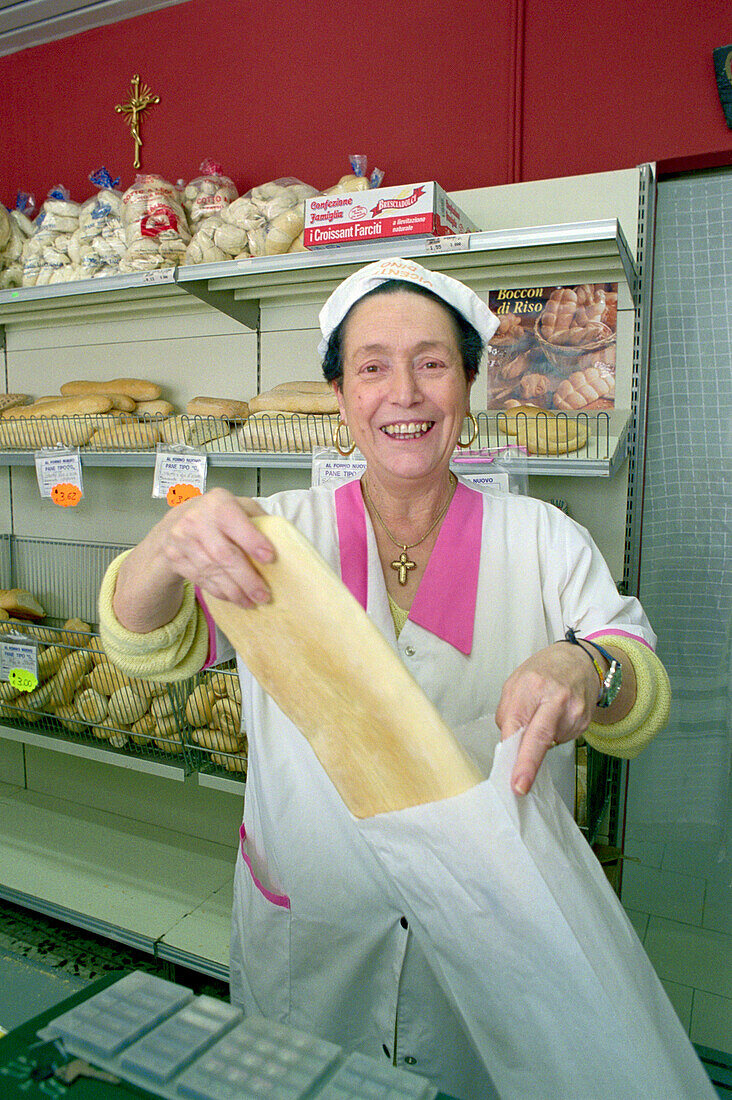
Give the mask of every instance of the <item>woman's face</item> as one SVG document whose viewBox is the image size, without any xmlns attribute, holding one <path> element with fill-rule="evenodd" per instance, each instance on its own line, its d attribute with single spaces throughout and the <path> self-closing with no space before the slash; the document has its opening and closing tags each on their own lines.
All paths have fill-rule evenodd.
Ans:
<svg viewBox="0 0 732 1100">
<path fill-rule="evenodd" d="M 355 304 L 346 323 L 342 346 L 343 370 L 342 389 L 336 388 L 341 414 L 369 466 L 378 477 L 416 479 L 445 475 L 468 408 L 469 387 L 464 370 L 454 323 L 448 312 L 438 303 L 416 293 L 400 292 L 371 296 Z"/>
</svg>

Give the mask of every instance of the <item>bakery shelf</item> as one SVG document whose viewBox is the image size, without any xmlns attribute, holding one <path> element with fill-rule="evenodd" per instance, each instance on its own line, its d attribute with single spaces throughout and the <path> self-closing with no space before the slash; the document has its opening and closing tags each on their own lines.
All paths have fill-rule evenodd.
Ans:
<svg viewBox="0 0 732 1100">
<path fill-rule="evenodd" d="M 248 422 L 233 425 L 230 432 L 203 444 L 210 467 L 310 469 L 312 463 L 312 449 L 330 445 L 334 418 L 305 414 L 290 420 L 276 414 L 265 415 L 247 432 L 248 449 L 241 449 L 241 432 Z M 527 474 L 542 476 L 612 477 L 626 457 L 631 416 L 629 410 L 609 409 L 597 411 L 556 414 L 560 442 L 569 440 L 575 427 L 587 433 L 587 442 L 581 448 L 560 453 L 532 453 L 525 456 Z M 527 430 L 525 417 L 519 422 L 519 435 L 509 435 L 505 410 L 476 412 L 479 434 L 469 449 L 456 454 L 457 468 L 469 458 L 472 471 L 489 472 L 492 468 L 494 452 L 513 443 L 520 443 Z M 154 468 L 157 451 L 152 446 L 142 450 L 128 449 L 95 451 L 92 444 L 80 448 L 81 464 L 86 467 L 133 467 Z M 84 416 L 35 420 L 44 439 L 57 438 L 53 433 L 58 429 L 58 438 L 62 441 L 83 426 Z M 0 466 L 34 465 L 34 452 L 30 450 L 0 450 Z M 183 417 L 182 421 L 194 431 L 205 433 L 206 422 L 215 418 Z M 538 423 L 538 441 L 547 449 L 547 418 L 540 413 Z M 190 442 L 189 437 L 182 434 L 175 442 Z M 125 427 L 120 426 L 120 443 L 124 442 Z"/>
<path fill-rule="evenodd" d="M 113 748 L 97 747 L 105 743 L 90 744 L 89 741 L 63 737 L 60 732 L 49 730 L 41 733 L 4 724 L 0 726 L 0 738 L 102 763 L 111 764 L 135 771 L 177 781 L 183 782 L 188 774 L 183 764 L 166 763 L 161 760 L 143 756 L 135 756 Z"/>
<path fill-rule="evenodd" d="M 230 847 L 104 811 L 83 807 L 58 797 L 23 790 L 0 797 L 3 828 L 0 837 L 0 897 L 153 955 L 160 941 L 232 881 L 232 857 Z M 221 966 L 219 948 L 212 963 Z"/>
<path fill-rule="evenodd" d="M 637 300 L 639 274 L 618 220 L 604 219 L 411 241 L 407 239 L 314 251 L 163 269 L 156 271 L 0 291 L 0 325 L 64 321 L 76 316 L 86 318 L 188 308 L 199 300 L 255 331 L 259 324 L 259 302 L 269 299 L 324 298 L 344 277 L 368 262 L 395 255 L 418 259 L 428 266 L 465 281 L 482 290 L 503 285 L 543 285 L 554 282 L 619 281 L 626 284 L 633 300 Z"/>
<path fill-rule="evenodd" d="M 396 240 L 370 245 L 362 245 L 177 268 L 176 284 L 234 317 L 233 303 L 259 302 L 265 299 L 303 297 L 323 300 L 341 280 L 366 263 L 394 255 L 421 260 L 424 265 L 484 289 L 505 285 L 543 285 L 561 280 L 566 283 L 591 281 L 600 277 L 605 281 L 619 281 L 626 284 L 633 300 L 637 299 L 638 274 L 620 223 L 615 219 L 602 220 L 475 233 L 457 237 L 430 238 L 416 241 Z"/>
</svg>

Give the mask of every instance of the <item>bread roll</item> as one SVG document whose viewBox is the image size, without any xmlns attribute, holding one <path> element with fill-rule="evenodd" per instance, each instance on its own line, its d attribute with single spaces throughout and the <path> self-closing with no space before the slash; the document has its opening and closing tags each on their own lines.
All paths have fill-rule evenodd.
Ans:
<svg viewBox="0 0 732 1100">
<path fill-rule="evenodd" d="M 210 724 L 213 727 L 230 734 L 239 735 L 241 730 L 241 708 L 231 699 L 226 697 L 217 699 L 212 706 Z"/>
<path fill-rule="evenodd" d="M 16 588 L 8 590 L 0 590 L 0 608 L 4 609 L 11 617 L 24 620 L 37 621 L 45 617 L 45 610 L 32 593 L 24 589 Z"/>
<path fill-rule="evenodd" d="M 109 701 L 106 696 L 90 688 L 77 694 L 74 700 L 74 706 L 78 717 L 82 718 L 90 724 L 101 724 L 108 714 Z"/>
<path fill-rule="evenodd" d="M 128 396 L 136 401 L 148 401 L 160 399 L 162 391 L 160 386 L 150 381 L 136 378 L 117 378 L 106 381 L 75 380 L 65 383 L 60 387 L 60 391 L 63 395 L 74 396 L 82 396 L 112 393 L 120 393 Z"/>
<path fill-rule="evenodd" d="M 239 401 L 225 398 L 198 396 L 189 401 L 186 406 L 186 412 L 192 416 L 210 416 L 229 420 L 246 419 L 249 412 L 249 404 L 245 401 Z"/>
<path fill-rule="evenodd" d="M 246 773 L 247 765 L 247 760 L 246 753 L 233 754 L 229 756 L 224 756 L 215 752 L 211 754 L 211 761 L 216 764 L 234 772 Z"/>
<path fill-rule="evenodd" d="M 130 736 L 132 741 L 137 744 L 144 745 L 149 745 L 153 737 L 156 727 L 156 723 L 151 713 L 147 712 L 139 719 L 130 726 Z"/>
<path fill-rule="evenodd" d="M 71 732 L 79 734 L 84 731 L 87 725 L 85 721 L 80 721 L 76 716 L 76 711 L 73 704 L 61 704 L 53 708 L 56 717 L 62 724 L 66 728 Z"/>
<path fill-rule="evenodd" d="M 150 707 L 150 713 L 153 719 L 157 721 L 174 713 L 176 708 L 176 704 L 175 700 L 170 693 L 167 692 L 156 696 L 151 700 Z"/>
<path fill-rule="evenodd" d="M 242 751 L 246 744 L 246 740 L 240 735 L 210 727 L 192 729 L 191 736 L 194 742 L 200 747 L 222 753 L 237 753 Z"/>
<path fill-rule="evenodd" d="M 148 709 L 148 700 L 139 694 L 130 685 L 118 689 L 109 697 L 108 714 L 108 721 L 116 727 L 128 726 L 139 719 Z"/>
<path fill-rule="evenodd" d="M 189 697 L 185 709 L 186 720 L 191 726 L 196 727 L 208 725 L 211 721 L 212 709 L 217 697 L 208 683 L 202 683 L 195 688 Z"/>
<path fill-rule="evenodd" d="M 169 402 L 162 399 L 146 401 L 137 402 L 134 412 L 137 417 L 144 418 L 166 418 L 174 413 L 174 406 Z"/>
</svg>

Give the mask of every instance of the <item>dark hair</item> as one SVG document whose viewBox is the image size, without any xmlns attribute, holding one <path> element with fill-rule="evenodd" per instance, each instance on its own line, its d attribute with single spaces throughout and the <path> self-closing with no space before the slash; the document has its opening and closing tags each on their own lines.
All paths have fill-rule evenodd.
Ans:
<svg viewBox="0 0 732 1100">
<path fill-rule="evenodd" d="M 482 338 L 472 324 L 457 310 L 449 303 L 427 288 L 404 280 L 390 279 L 365 294 L 354 305 L 367 298 L 381 294 L 388 294 L 403 291 L 419 294 L 436 302 L 443 307 L 450 316 L 455 326 L 459 349 L 467 381 L 472 382 L 477 374 L 484 347 Z M 353 308 L 353 305 L 329 337 L 322 367 L 325 378 L 328 382 L 335 382 L 342 388 L 343 370 L 343 343 L 346 324 Z"/>
</svg>

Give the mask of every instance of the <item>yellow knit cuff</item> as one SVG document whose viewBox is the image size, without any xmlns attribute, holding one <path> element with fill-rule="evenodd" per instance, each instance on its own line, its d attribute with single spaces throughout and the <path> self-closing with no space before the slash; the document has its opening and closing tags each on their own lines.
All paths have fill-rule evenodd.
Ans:
<svg viewBox="0 0 732 1100">
<path fill-rule="evenodd" d="M 660 660 L 652 650 L 641 642 L 619 635 L 611 633 L 591 639 L 617 647 L 631 660 L 636 678 L 636 700 L 630 712 L 623 718 L 611 725 L 591 723 L 584 736 L 591 746 L 604 754 L 629 759 L 635 758 L 667 724 L 670 712 L 671 690 L 668 676 Z"/>
<path fill-rule="evenodd" d="M 172 621 L 152 631 L 142 634 L 128 630 L 117 619 L 112 605 L 119 569 L 131 550 L 127 550 L 114 559 L 106 571 L 99 593 L 99 613 L 100 633 L 105 651 L 114 664 L 131 677 L 172 682 L 186 679 L 200 670 L 205 662 L 209 645 L 208 624 L 202 609 L 196 600 L 194 585 L 185 581 L 182 606 Z"/>
</svg>

